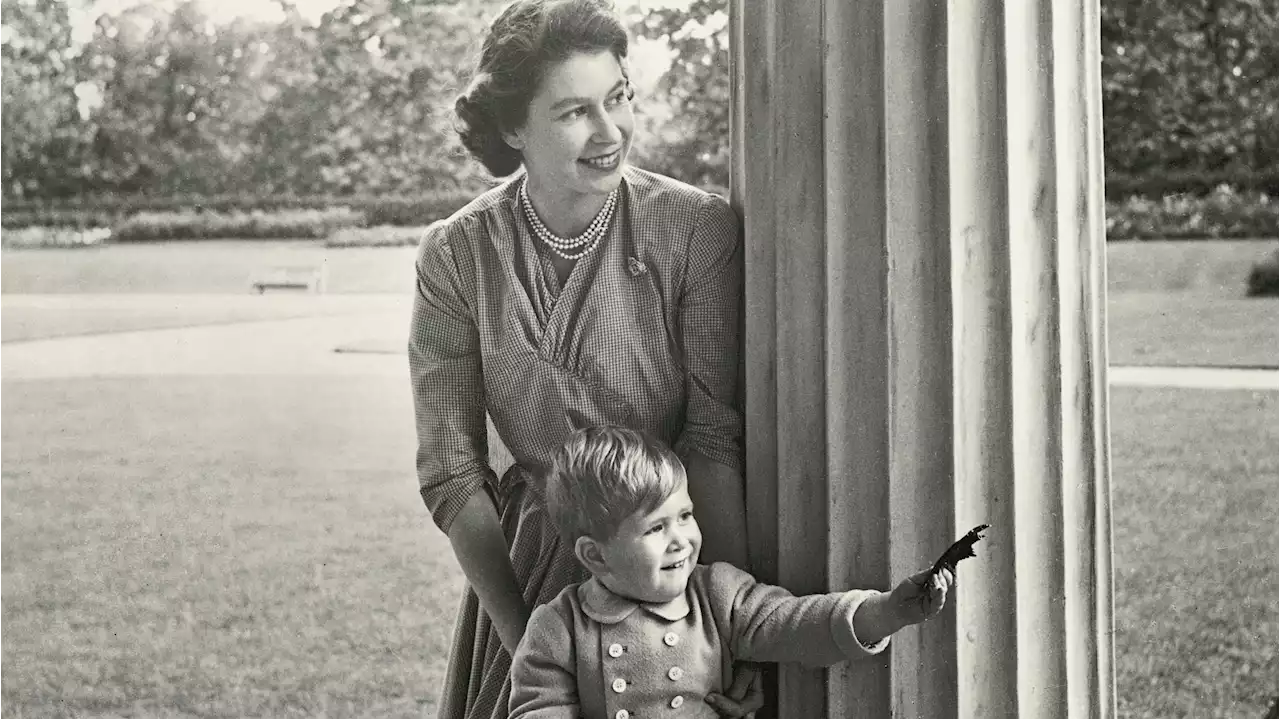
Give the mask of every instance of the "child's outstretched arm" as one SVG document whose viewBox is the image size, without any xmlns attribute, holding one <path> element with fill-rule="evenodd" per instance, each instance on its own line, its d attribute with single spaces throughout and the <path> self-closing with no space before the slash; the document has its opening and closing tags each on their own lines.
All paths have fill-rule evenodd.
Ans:
<svg viewBox="0 0 1280 719">
<path fill-rule="evenodd" d="M 574 669 L 576 662 L 572 634 L 563 617 L 549 605 L 543 605 L 534 610 L 523 638 L 512 659 L 512 686 L 509 706 L 511 719 L 578 719 L 580 714 L 577 678 Z"/>
<path fill-rule="evenodd" d="M 940 576 L 936 590 L 932 580 L 920 585 L 923 575 L 915 575 L 891 592 L 863 590 L 795 596 L 783 588 L 760 583 L 742 571 L 725 564 L 717 563 L 708 568 L 707 585 L 718 624 L 729 632 L 731 652 L 735 659 L 768 662 L 795 662 L 811 666 L 829 666 L 841 661 L 874 655 L 884 650 L 889 636 L 902 628 L 925 620 L 942 610 L 951 580 L 950 572 Z"/>
<path fill-rule="evenodd" d="M 939 613 L 945 605 L 947 595 L 955 582 L 952 570 L 944 568 L 939 570 L 927 569 L 903 580 L 892 592 L 873 595 L 865 599 L 855 612 L 853 619 L 854 631 L 861 641 L 873 644 L 908 626 L 923 622 Z"/>
</svg>

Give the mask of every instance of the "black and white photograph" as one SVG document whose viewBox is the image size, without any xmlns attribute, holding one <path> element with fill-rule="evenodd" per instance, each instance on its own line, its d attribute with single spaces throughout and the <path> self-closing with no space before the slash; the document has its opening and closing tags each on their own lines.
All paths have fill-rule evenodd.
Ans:
<svg viewBox="0 0 1280 719">
<path fill-rule="evenodd" d="M 1280 719 L 1280 25 L 1269 0 L 0 0 L 0 717 L 7 719 L 653 719 Z"/>
</svg>

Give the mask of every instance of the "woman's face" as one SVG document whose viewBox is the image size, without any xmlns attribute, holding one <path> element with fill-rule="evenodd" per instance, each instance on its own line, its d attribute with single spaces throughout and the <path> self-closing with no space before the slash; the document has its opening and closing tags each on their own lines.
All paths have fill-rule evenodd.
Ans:
<svg viewBox="0 0 1280 719">
<path fill-rule="evenodd" d="M 610 51 L 576 54 L 549 68 L 540 88 L 531 101 L 525 126 L 506 136 L 508 143 L 522 152 L 531 185 L 545 192 L 585 195 L 607 194 L 618 186 L 634 132 L 634 119 L 629 98 L 629 84 L 617 59 Z"/>
</svg>

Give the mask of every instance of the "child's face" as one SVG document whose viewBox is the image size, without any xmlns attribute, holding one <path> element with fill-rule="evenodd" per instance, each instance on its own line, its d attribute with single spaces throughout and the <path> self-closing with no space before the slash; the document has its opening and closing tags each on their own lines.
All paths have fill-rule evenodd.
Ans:
<svg viewBox="0 0 1280 719">
<path fill-rule="evenodd" d="M 599 578 L 614 592 L 643 602 L 658 603 L 670 601 L 683 593 L 700 552 L 702 536 L 693 512 L 693 505 L 685 485 L 652 512 L 638 512 L 625 519 L 612 540 L 599 544 L 607 570 Z"/>
</svg>

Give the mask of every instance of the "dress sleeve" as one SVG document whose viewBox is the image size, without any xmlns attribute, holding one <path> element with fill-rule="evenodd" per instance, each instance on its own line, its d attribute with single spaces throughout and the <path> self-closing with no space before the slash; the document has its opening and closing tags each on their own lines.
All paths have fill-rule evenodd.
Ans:
<svg viewBox="0 0 1280 719">
<path fill-rule="evenodd" d="M 416 464 L 421 496 L 437 525 L 445 534 L 462 507 L 493 475 L 487 460 L 488 454 L 483 385 L 478 333 L 473 310 L 466 301 L 475 291 L 468 292 L 448 243 L 449 225 L 437 224 L 429 228 L 420 246 L 416 263 L 417 280 L 408 349 L 418 443 Z"/>
<path fill-rule="evenodd" d="M 846 592 L 795 596 L 783 588 L 758 582 L 747 573 L 726 563 L 717 563 L 708 568 L 707 587 L 718 623 L 729 628 L 729 646 L 734 659 L 761 662 L 793 662 L 816 667 L 825 667 L 847 659 L 855 659 L 878 654 L 888 646 L 888 637 L 870 646 L 861 642 L 854 632 L 853 617 L 861 603 L 878 592 L 868 590 L 852 590 Z"/>
<path fill-rule="evenodd" d="M 676 451 L 683 457 L 692 449 L 723 465 L 741 472 L 743 424 L 742 414 L 737 402 L 737 389 L 740 355 L 740 305 L 742 297 L 742 264 L 740 224 L 734 211 L 718 196 L 706 196 L 689 244 L 687 268 L 679 299 L 678 316 L 687 374 L 687 401 L 685 427 L 676 444 Z"/>
<path fill-rule="evenodd" d="M 511 670 L 510 719 L 578 719 L 580 710 L 576 675 L 573 669 L 576 663 L 572 635 L 565 618 L 560 615 L 552 604 L 543 604 L 533 611 L 524 636 L 513 657 Z"/>
</svg>

